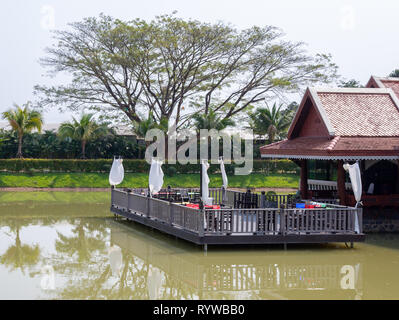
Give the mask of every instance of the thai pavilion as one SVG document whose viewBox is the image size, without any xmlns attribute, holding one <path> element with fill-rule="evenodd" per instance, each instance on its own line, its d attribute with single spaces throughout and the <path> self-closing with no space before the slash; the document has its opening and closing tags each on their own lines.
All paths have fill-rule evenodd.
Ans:
<svg viewBox="0 0 399 320">
<path fill-rule="evenodd" d="M 343 205 L 354 205 L 355 201 L 351 188 L 350 181 L 343 167 L 344 162 L 352 163 L 358 161 L 361 169 L 363 190 L 362 201 L 365 208 L 375 209 L 399 207 L 399 78 L 380 78 L 372 76 L 367 84 L 366 88 L 308 88 L 305 93 L 289 130 L 287 139 L 261 147 L 262 158 L 289 158 L 301 167 L 300 182 L 301 199 L 333 199 Z"/>
</svg>

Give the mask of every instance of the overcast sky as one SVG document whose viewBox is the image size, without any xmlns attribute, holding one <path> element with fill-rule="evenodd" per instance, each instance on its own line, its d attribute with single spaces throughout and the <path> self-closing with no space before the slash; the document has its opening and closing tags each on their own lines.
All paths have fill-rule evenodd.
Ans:
<svg viewBox="0 0 399 320">
<path fill-rule="evenodd" d="M 170 13 L 177 9 L 179 17 L 199 19 L 208 22 L 222 21 L 231 23 L 239 28 L 245 28 L 255 25 L 272 25 L 282 28 L 290 40 L 307 42 L 310 53 L 323 52 L 332 54 L 334 61 L 339 67 L 339 73 L 347 79 L 354 78 L 365 84 L 371 74 L 385 77 L 394 69 L 399 67 L 399 43 L 398 39 L 399 21 L 397 17 L 399 6 L 399 0 L 338 0 L 331 1 L 309 0 L 208 0 L 204 1 L 176 0 L 43 0 L 0 0 L 0 36 L 1 46 L 0 57 L 0 112 L 10 108 L 14 102 L 20 104 L 35 98 L 32 93 L 34 84 L 51 84 L 52 80 L 45 77 L 43 68 L 38 63 L 39 58 L 43 56 L 45 47 L 52 43 L 50 29 L 64 29 L 69 22 L 78 21 L 87 16 L 96 16 L 102 12 L 121 19 L 129 19 L 136 18 L 151 19 L 156 15 Z M 59 122 L 69 118 L 69 113 L 61 114 L 56 110 L 45 113 L 45 122 Z"/>
</svg>

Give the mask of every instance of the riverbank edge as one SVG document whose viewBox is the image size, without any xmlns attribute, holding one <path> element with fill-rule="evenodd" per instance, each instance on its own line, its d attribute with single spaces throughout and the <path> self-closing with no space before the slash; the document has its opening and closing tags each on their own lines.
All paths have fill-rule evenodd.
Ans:
<svg viewBox="0 0 399 320">
<path fill-rule="evenodd" d="M 90 188 L 84 187 L 74 188 L 70 187 L 56 188 L 45 188 L 23 187 L 1 187 L 0 192 L 105 192 L 110 191 L 110 188 Z M 270 191 L 274 191 L 277 193 L 294 193 L 298 190 L 294 188 L 251 188 L 252 191 L 260 192 L 263 191 L 267 192 Z M 232 190 L 242 191 L 246 191 L 246 188 L 228 188 Z"/>
</svg>

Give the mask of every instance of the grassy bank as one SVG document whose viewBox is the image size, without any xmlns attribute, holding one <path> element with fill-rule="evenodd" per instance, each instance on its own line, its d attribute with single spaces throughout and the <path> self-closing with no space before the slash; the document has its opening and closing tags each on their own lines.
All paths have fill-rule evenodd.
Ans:
<svg viewBox="0 0 399 320">
<path fill-rule="evenodd" d="M 18 174 L 0 173 L 0 187 L 53 188 L 105 188 L 109 187 L 108 174 L 96 173 L 46 173 L 24 174 Z M 229 187 L 236 188 L 244 188 L 248 187 L 263 188 L 298 188 L 299 175 L 291 174 L 273 174 L 267 175 L 265 174 L 255 173 L 248 176 L 229 176 Z M 178 174 L 172 177 L 164 176 L 164 186 L 169 185 L 173 187 L 199 187 L 200 180 L 198 174 Z M 140 173 L 130 173 L 125 175 L 124 183 L 120 186 L 133 188 L 138 187 L 148 187 L 148 174 Z M 222 184 L 221 174 L 210 175 L 210 187 L 220 187 Z"/>
</svg>

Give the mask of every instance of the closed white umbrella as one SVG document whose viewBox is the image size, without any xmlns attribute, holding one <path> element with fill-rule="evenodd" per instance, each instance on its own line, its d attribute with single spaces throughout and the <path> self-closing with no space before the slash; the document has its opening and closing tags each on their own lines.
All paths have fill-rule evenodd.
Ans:
<svg viewBox="0 0 399 320">
<path fill-rule="evenodd" d="M 351 165 L 347 163 L 343 165 L 344 169 L 349 172 L 352 188 L 356 202 L 356 209 L 358 206 L 360 202 L 361 204 L 362 189 L 362 185 L 360 169 L 358 163 L 356 162 L 355 164 Z M 357 214 L 355 217 L 355 231 L 359 233 L 359 224 Z"/>
<path fill-rule="evenodd" d="M 228 180 L 225 169 L 223 158 L 219 159 L 220 166 L 222 177 L 223 185 L 222 185 L 225 190 L 227 189 L 228 185 Z"/>
<path fill-rule="evenodd" d="M 209 184 L 210 180 L 207 171 L 209 167 L 209 164 L 207 160 L 202 160 L 202 178 L 201 176 L 202 182 L 202 195 L 201 195 L 203 203 L 206 205 L 212 205 L 213 198 L 209 198 Z"/>
<path fill-rule="evenodd" d="M 225 169 L 224 162 L 223 158 L 220 158 L 219 160 L 222 177 L 222 183 L 223 181 L 222 188 L 222 201 L 225 202 L 227 201 L 227 190 L 226 192 L 228 185 L 228 180 L 227 175 Z"/>
<path fill-rule="evenodd" d="M 116 159 L 115 156 L 113 162 L 110 172 L 109 177 L 109 182 L 111 186 L 115 186 L 120 184 L 123 182 L 124 178 L 124 174 L 123 159 L 119 158 L 120 159 Z"/>
<path fill-rule="evenodd" d="M 160 191 L 163 185 L 163 182 L 164 174 L 161 167 L 162 165 L 162 161 L 158 160 L 157 160 L 153 158 L 152 161 L 149 176 L 149 185 L 150 193 L 152 194 L 156 193 Z"/>
</svg>

